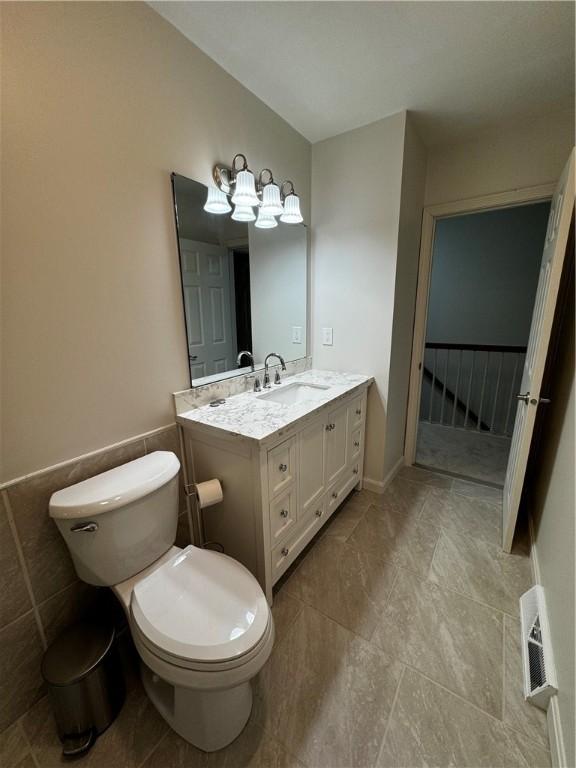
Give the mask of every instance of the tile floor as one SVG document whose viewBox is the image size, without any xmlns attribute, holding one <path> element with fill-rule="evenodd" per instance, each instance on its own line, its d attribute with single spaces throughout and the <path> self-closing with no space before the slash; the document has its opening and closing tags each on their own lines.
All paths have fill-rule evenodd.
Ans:
<svg viewBox="0 0 576 768">
<path fill-rule="evenodd" d="M 539 768 L 550 765 L 545 714 L 522 701 L 517 608 L 519 595 L 532 584 L 527 545 L 521 540 L 513 555 L 504 555 L 499 548 L 500 499 L 497 490 L 406 467 L 381 496 L 365 491 L 353 494 L 279 586 L 273 609 L 278 634 L 273 655 L 256 682 L 254 709 L 247 728 L 229 748 L 207 756 L 169 730 L 137 685 L 130 693 L 120 717 L 79 764 L 95 768 L 289 768 L 468 766 Z M 0 762 L 3 768 L 49 768 L 63 764 L 47 701 L 43 700 L 0 737 Z"/>
<path fill-rule="evenodd" d="M 417 463 L 433 470 L 445 471 L 471 478 L 481 482 L 493 483 L 502 486 L 504 482 L 511 442 L 510 438 L 468 430 L 458 429 L 440 425 L 420 422 L 418 430 L 416 458 Z"/>
</svg>

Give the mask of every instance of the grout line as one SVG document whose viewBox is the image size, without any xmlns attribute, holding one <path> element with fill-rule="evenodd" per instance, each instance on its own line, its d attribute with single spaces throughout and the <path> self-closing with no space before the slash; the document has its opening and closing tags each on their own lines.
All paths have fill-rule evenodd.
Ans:
<svg viewBox="0 0 576 768">
<path fill-rule="evenodd" d="M 31 607 L 40 637 L 41 643 L 45 651 L 47 648 L 47 642 L 40 616 L 26 562 L 14 519 L 8 493 L 4 490 L 1 490 L 2 495 L 7 515 L 8 522 L 15 545 L 20 566 L 25 584 L 31 603 Z"/>
<path fill-rule="evenodd" d="M 166 732 L 162 735 L 155 745 L 150 749 L 143 759 L 135 768 L 141 768 L 157 749 L 170 733 L 176 733 L 166 722 L 167 728 Z M 148 698 L 147 692 L 145 695 Z"/>
<path fill-rule="evenodd" d="M 390 710 L 382 739 L 375 764 L 380 766 L 381 760 L 381 756 L 384 749 L 394 711 L 396 707 L 402 682 L 406 671 L 406 665 L 403 665 Z"/>
<path fill-rule="evenodd" d="M 29 753 L 35 768 L 41 768 L 39 760 L 36 755 L 36 751 L 33 747 L 23 723 L 24 719 L 30 710 L 30 708 L 27 712 L 20 716 L 20 718 L 16 721 L 18 724 L 21 732 L 28 747 Z"/>
<path fill-rule="evenodd" d="M 507 626 L 507 618 L 505 614 L 503 617 L 502 632 L 502 723 L 505 724 L 506 706 L 506 648 Z"/>
</svg>

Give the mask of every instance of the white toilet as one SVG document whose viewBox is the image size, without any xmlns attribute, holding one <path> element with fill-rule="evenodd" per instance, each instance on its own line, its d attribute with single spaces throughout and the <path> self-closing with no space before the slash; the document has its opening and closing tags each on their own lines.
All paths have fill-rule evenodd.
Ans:
<svg viewBox="0 0 576 768">
<path fill-rule="evenodd" d="M 257 580 L 244 566 L 226 555 L 192 546 L 181 549 L 174 546 L 178 513 L 178 483 L 179 461 L 173 453 L 158 451 L 54 493 L 50 501 L 50 515 L 55 521 L 69 549 L 79 578 L 90 584 L 111 587 L 125 609 L 139 656 L 144 686 L 155 707 L 178 734 L 204 751 L 214 751 L 227 745 L 239 735 L 250 716 L 252 704 L 251 679 L 259 672 L 271 653 L 275 628 L 266 598 Z"/>
</svg>

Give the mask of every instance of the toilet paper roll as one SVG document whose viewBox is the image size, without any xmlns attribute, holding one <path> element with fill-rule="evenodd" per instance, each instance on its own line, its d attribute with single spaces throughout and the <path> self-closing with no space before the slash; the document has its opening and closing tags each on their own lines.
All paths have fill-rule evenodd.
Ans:
<svg viewBox="0 0 576 768">
<path fill-rule="evenodd" d="M 223 491 L 219 479 L 212 479 L 210 480 L 196 484 L 196 489 L 198 501 L 200 508 L 208 507 L 223 501 Z"/>
</svg>

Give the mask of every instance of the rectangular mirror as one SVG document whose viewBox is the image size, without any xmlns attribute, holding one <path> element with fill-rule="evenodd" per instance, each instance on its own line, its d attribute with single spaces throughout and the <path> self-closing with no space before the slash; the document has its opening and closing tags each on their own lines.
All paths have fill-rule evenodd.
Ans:
<svg viewBox="0 0 576 768">
<path fill-rule="evenodd" d="M 287 363 L 307 355 L 307 287 L 308 255 L 307 229 L 303 224 L 291 225 L 280 222 L 274 229 L 258 229 L 252 224 L 233 221 L 230 214 L 218 215 L 204 212 L 207 188 L 202 184 L 173 172 L 172 182 L 180 264 L 191 386 L 198 386 L 251 371 L 246 355 L 238 363 L 238 354 L 245 349 L 253 354 L 256 369 L 262 368 L 265 356 L 271 352 L 279 353 Z"/>
</svg>

